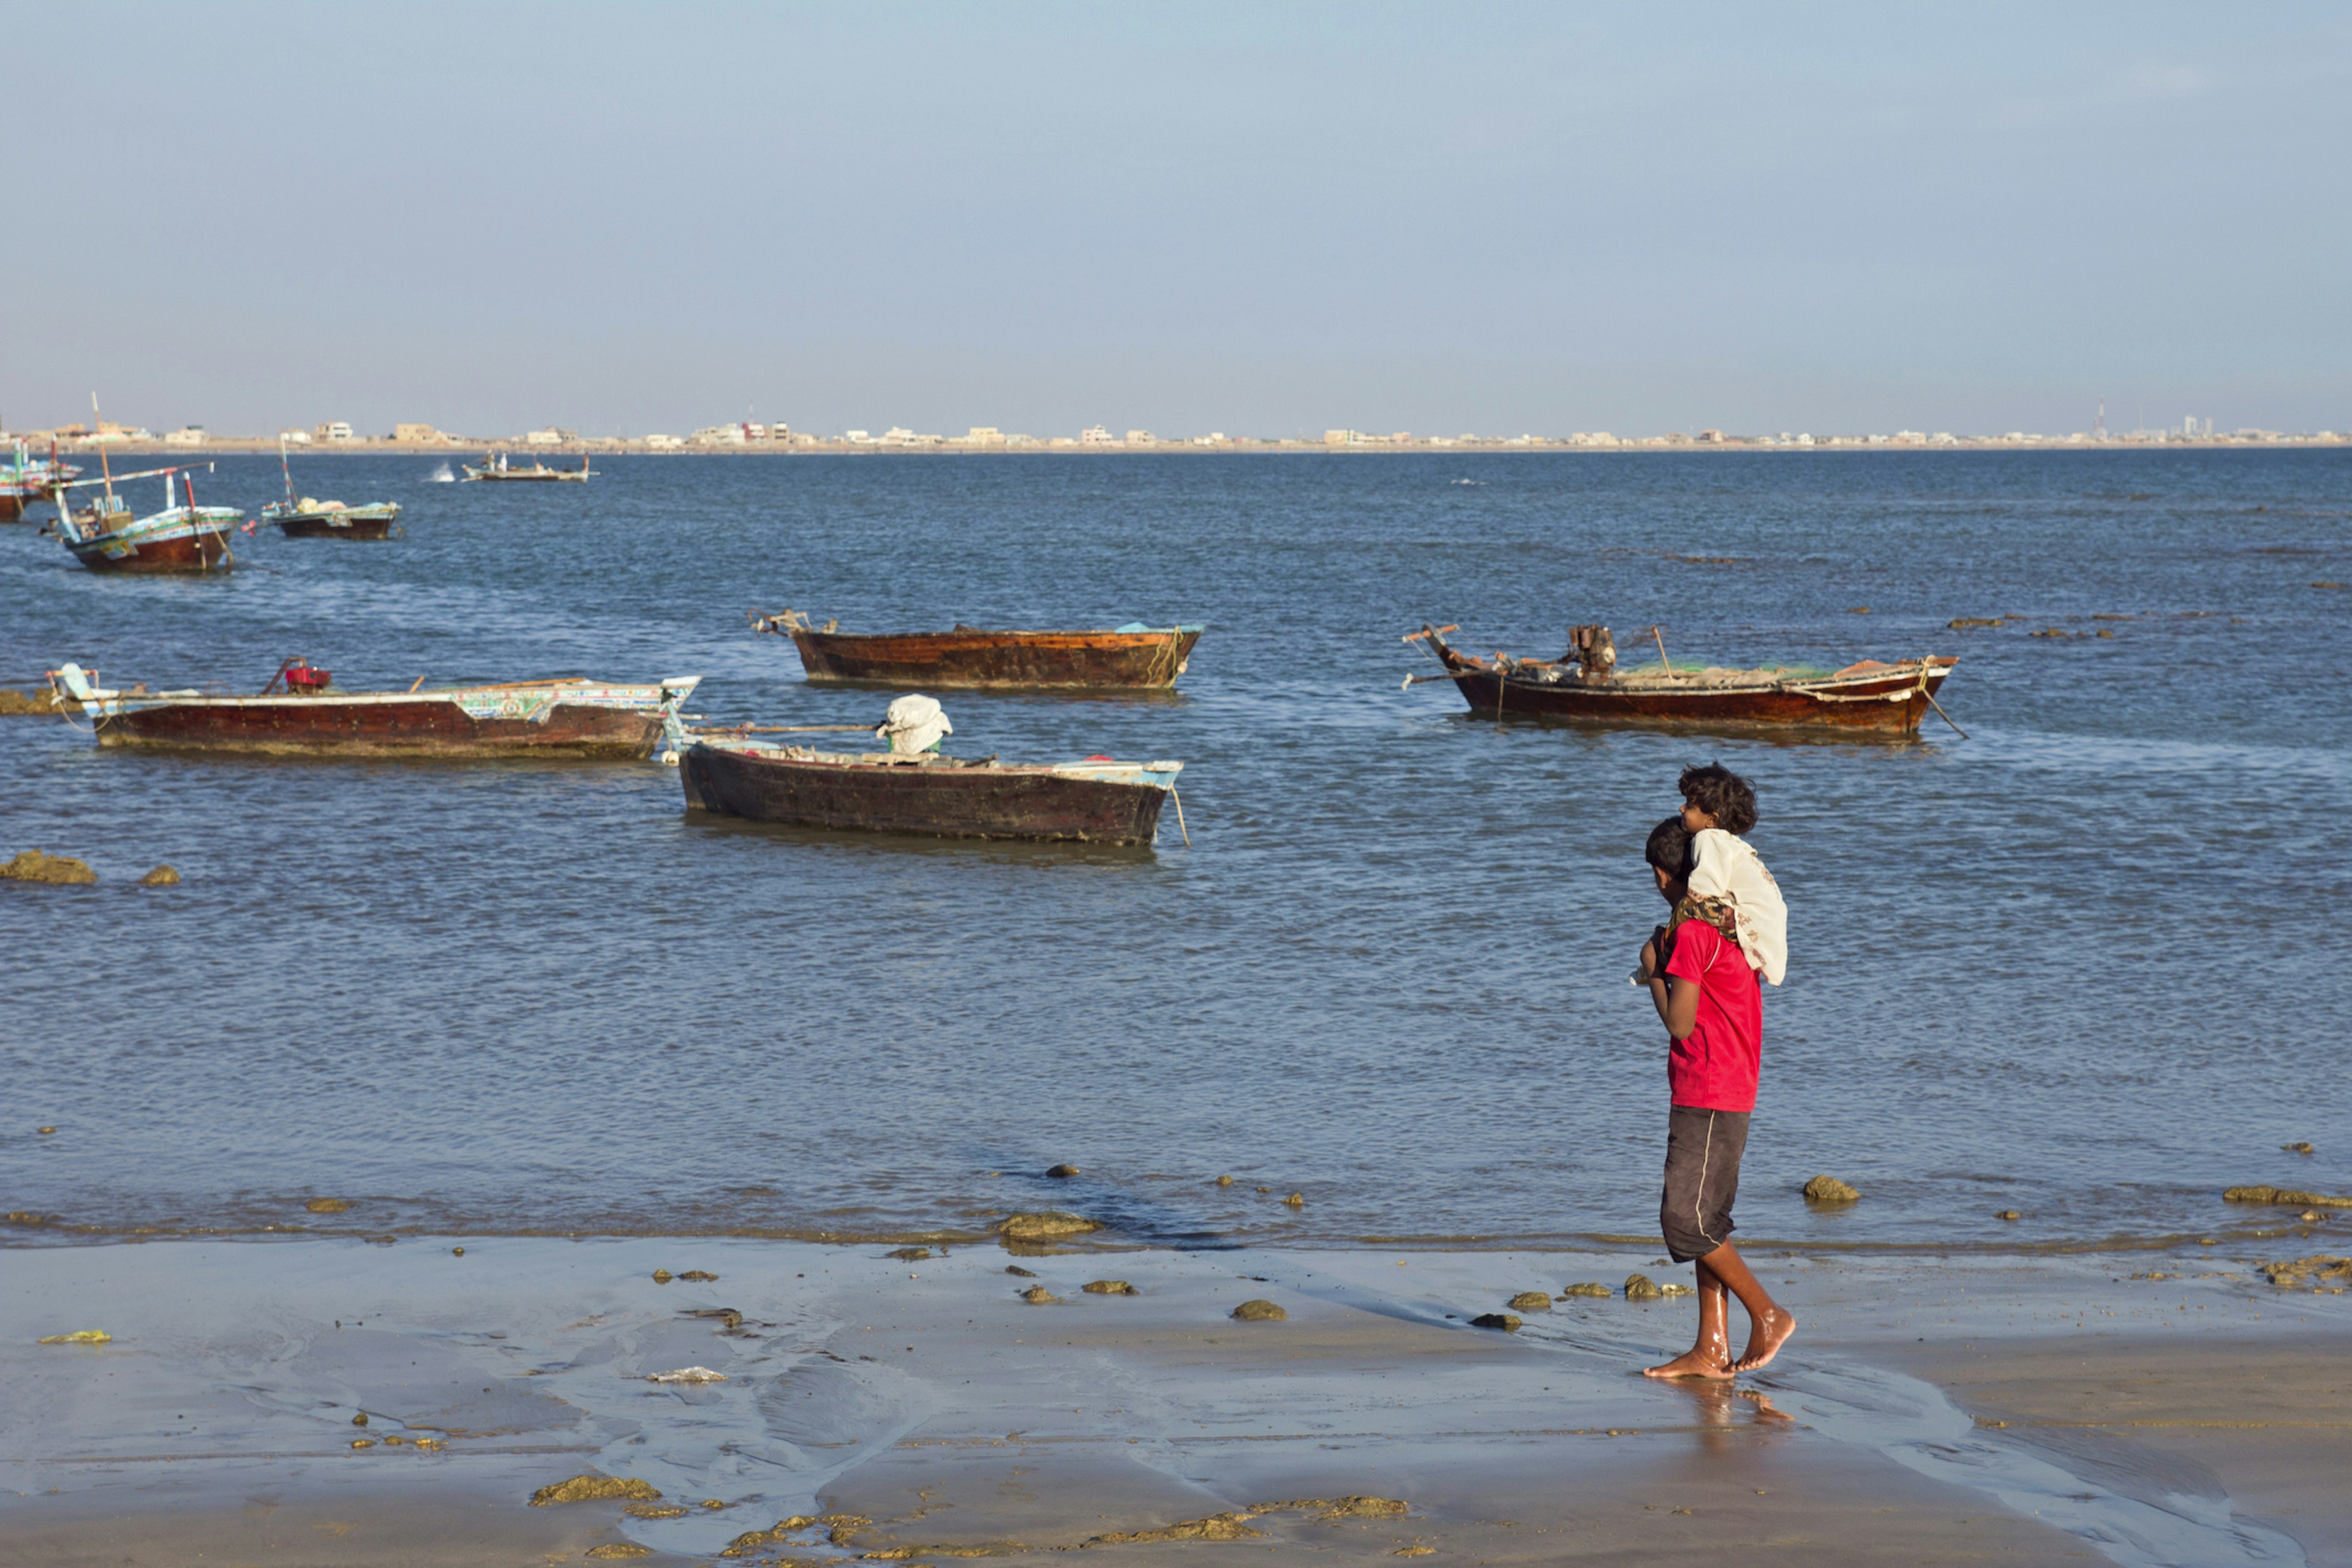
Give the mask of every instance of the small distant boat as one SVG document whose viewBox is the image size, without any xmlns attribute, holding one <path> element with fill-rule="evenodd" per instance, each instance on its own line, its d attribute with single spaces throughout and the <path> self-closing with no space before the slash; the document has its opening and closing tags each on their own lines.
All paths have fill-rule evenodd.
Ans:
<svg viewBox="0 0 2352 1568">
<path fill-rule="evenodd" d="M 297 496 L 290 477 L 286 443 L 281 437 L 281 471 L 285 484 L 285 500 L 264 507 L 259 521 L 276 524 L 286 537 L 319 537 L 379 541 L 392 537 L 402 509 L 394 502 L 378 502 L 353 507 L 339 500 L 321 500 Z"/>
<path fill-rule="evenodd" d="M 239 509 L 199 506 L 195 500 L 192 468 L 169 468 L 93 480 L 60 480 L 55 488 L 58 517 L 48 526 L 84 567 L 94 571 L 156 574 L 207 574 L 230 571 L 234 563 L 228 536 L 243 519 Z M 165 509 L 144 518 L 134 518 L 129 507 L 114 493 L 113 485 L 155 476 L 166 479 Z M 102 484 L 105 489 L 87 510 L 75 510 L 68 500 L 72 489 Z M 175 494 L 184 488 L 184 505 Z"/>
<path fill-rule="evenodd" d="M 1803 727 L 1905 736 L 1916 733 L 1938 690 L 1958 662 L 1956 658 L 1933 657 L 1891 662 L 1867 660 L 1825 674 L 1790 669 L 1673 668 L 1660 642 L 1661 668 L 1619 673 L 1613 641 L 1604 626 L 1573 627 L 1568 654 L 1558 660 L 1518 660 L 1500 652 L 1489 659 L 1465 655 L 1447 646 L 1442 634 L 1458 627 L 1424 626 L 1403 641 L 1424 641 L 1444 669 L 1443 676 L 1408 677 L 1407 685 L 1424 679 L 1452 679 L 1475 714 L 1501 717 L 1566 720 L 1619 726 Z"/>
<path fill-rule="evenodd" d="M 528 468 L 512 466 L 505 450 L 488 455 L 481 463 L 463 465 L 463 480 L 467 481 L 544 482 L 584 482 L 593 477 L 587 455 L 583 455 L 578 469 L 552 468 L 538 458 Z"/>
<path fill-rule="evenodd" d="M 1173 797 L 1181 762 L 1121 763 L 1103 756 L 1059 764 L 1024 764 L 943 757 L 935 748 L 952 729 L 936 702 L 923 696 L 899 698 L 873 734 L 890 740 L 889 752 L 838 753 L 754 739 L 754 734 L 866 730 L 860 725 L 793 726 L 672 733 L 688 808 L 761 821 L 819 827 L 944 837 L 1151 845 L 1163 801 Z"/>
<path fill-rule="evenodd" d="M 1050 631 L 995 631 L 962 626 L 942 633 L 853 634 L 836 632 L 837 621 L 816 628 L 804 615 L 788 608 L 773 616 L 750 612 L 754 629 L 792 637 L 809 681 L 1001 690 L 1170 689 L 1189 666 L 1189 655 L 1206 627 L 1197 625 L 1153 628 L 1136 623 L 1108 630 Z"/>
<path fill-rule="evenodd" d="M 81 476 L 81 468 L 58 461 L 53 454 L 49 459 L 33 459 L 26 444 L 16 442 L 13 462 L 0 467 L 0 524 L 22 521 L 31 506 L 42 500 L 56 500 L 60 487 Z"/>
<path fill-rule="evenodd" d="M 604 682 L 574 678 L 349 694 L 333 689 L 331 673 L 295 658 L 285 663 L 260 693 L 251 697 L 209 695 L 194 690 L 125 691 L 104 689 L 97 673 L 68 662 L 48 675 L 54 692 L 92 721 L 100 746 L 318 758 L 480 758 L 521 756 L 598 760 L 646 760 L 677 723 L 678 710 L 701 678 L 677 678 L 646 683 Z"/>
</svg>

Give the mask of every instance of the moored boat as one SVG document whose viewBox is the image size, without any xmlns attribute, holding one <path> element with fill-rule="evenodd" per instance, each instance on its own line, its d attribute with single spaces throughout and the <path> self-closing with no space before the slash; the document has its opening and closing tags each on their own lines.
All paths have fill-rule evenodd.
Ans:
<svg viewBox="0 0 2352 1568">
<path fill-rule="evenodd" d="M 263 509 L 261 521 L 275 523 L 286 537 L 320 537 L 381 542 L 393 536 L 402 508 L 396 503 L 386 502 L 351 507 L 336 500 L 319 501 L 306 497 L 296 501 L 274 503 Z"/>
<path fill-rule="evenodd" d="M 402 510 L 396 502 L 375 502 L 354 507 L 339 500 L 298 497 L 291 481 L 286 443 L 281 436 L 281 471 L 285 485 L 285 500 L 264 507 L 259 521 L 276 524 L 286 537 L 320 537 L 379 541 L 391 537 Z"/>
<path fill-rule="evenodd" d="M 536 458 L 530 468 L 512 467 L 506 452 L 502 450 L 489 455 L 479 464 L 463 465 L 464 481 L 547 482 L 584 482 L 593 476 L 588 458 L 583 453 L 580 468 L 563 469 L 550 468 L 541 460 Z"/>
<path fill-rule="evenodd" d="M 61 462 L 53 455 L 49 459 L 33 459 L 26 444 L 17 442 L 13 462 L 0 466 L 0 523 L 22 521 L 30 507 L 40 500 L 56 500 L 60 487 L 79 477 L 83 470 L 78 466 Z"/>
<path fill-rule="evenodd" d="M 1205 627 L 1200 625 L 1152 628 L 1135 623 L 1108 630 L 1049 631 L 988 630 L 964 626 L 941 633 L 852 634 L 836 631 L 837 621 L 818 628 L 798 611 L 788 609 L 773 616 L 750 612 L 754 629 L 792 637 L 810 682 L 929 687 L 984 690 L 1142 690 L 1171 689 L 1189 664 L 1189 655 Z"/>
<path fill-rule="evenodd" d="M 1554 719 L 1620 726 L 1673 726 L 1728 728 L 1797 727 L 1898 736 L 1916 735 L 1938 690 L 1958 662 L 1955 658 L 1931 657 L 1887 662 L 1868 659 L 1828 673 L 1789 668 L 1675 668 L 1661 651 L 1661 668 L 1620 672 L 1607 627 L 1582 626 L 1572 629 L 1569 654 L 1558 660 L 1517 659 L 1500 652 L 1487 659 L 1464 654 L 1446 644 L 1442 633 L 1457 628 L 1426 626 L 1403 640 L 1425 642 L 1446 673 L 1417 679 L 1452 679 L 1475 714 L 1509 718 Z"/>
<path fill-rule="evenodd" d="M 692 732 L 672 729 L 688 808 L 772 823 L 941 837 L 1082 842 L 1133 846 L 1152 844 L 1162 803 L 1174 796 L 1180 762 L 1122 763 L 1102 756 L 1066 763 L 1029 764 L 943 757 L 936 748 L 952 728 L 933 700 L 917 696 L 898 699 L 875 734 L 890 742 L 887 752 L 838 753 L 755 739 L 753 727 Z M 831 725 L 780 728 L 768 733 L 866 728 Z"/>
<path fill-rule="evenodd" d="M 171 468 L 95 480 L 62 481 L 55 488 L 58 516 L 50 528 L 84 567 L 96 571 L 158 574 L 205 574 L 228 572 L 235 563 L 227 537 L 243 518 L 239 509 L 197 505 L 191 469 Z M 115 483 L 160 476 L 166 479 L 166 508 L 140 519 L 112 492 Z M 89 509 L 77 511 L 69 502 L 72 489 L 93 484 L 106 487 Z M 186 500 L 181 504 L 174 492 L 184 486 Z"/>
<path fill-rule="evenodd" d="M 329 673 L 289 659 L 258 696 L 210 695 L 194 690 L 119 691 L 101 687 L 97 673 L 69 663 L 50 673 L 51 686 L 69 710 L 76 707 L 92 721 L 100 745 L 231 753 L 330 758 L 469 758 L 523 756 L 603 760 L 650 758 L 701 678 L 688 677 L 640 683 L 604 682 L 575 677 L 352 694 L 334 690 Z"/>
</svg>

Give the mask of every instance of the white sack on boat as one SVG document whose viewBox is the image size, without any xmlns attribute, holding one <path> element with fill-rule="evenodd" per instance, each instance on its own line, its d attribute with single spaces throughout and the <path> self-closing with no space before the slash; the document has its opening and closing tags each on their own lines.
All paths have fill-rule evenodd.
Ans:
<svg viewBox="0 0 2352 1568">
<path fill-rule="evenodd" d="M 1782 984 L 1787 956 L 1787 910 L 1777 884 L 1751 846 L 1728 831 L 1708 828 L 1693 835 L 1698 862 L 1687 883 L 1693 896 L 1725 898 L 1734 903 L 1740 944 L 1751 966 L 1775 985 Z"/>
<path fill-rule="evenodd" d="M 877 739 L 887 739 L 894 754 L 915 755 L 935 748 L 943 737 L 954 731 L 937 700 L 915 693 L 894 700 L 887 709 L 885 721 L 874 731 Z"/>
</svg>

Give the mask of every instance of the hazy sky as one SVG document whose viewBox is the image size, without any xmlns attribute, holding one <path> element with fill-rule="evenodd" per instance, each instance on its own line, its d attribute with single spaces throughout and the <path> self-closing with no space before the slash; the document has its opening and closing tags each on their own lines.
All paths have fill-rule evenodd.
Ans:
<svg viewBox="0 0 2352 1568">
<path fill-rule="evenodd" d="M 0 1 L 10 79 L 0 136 L 14 221 L 0 262 L 0 417 L 19 429 L 86 416 L 94 387 L 111 418 L 244 434 L 343 417 L 373 433 L 409 419 L 487 436 L 548 423 L 635 435 L 757 415 L 822 433 L 848 427 L 1282 434 L 1335 426 L 1451 433 L 2084 429 L 2102 394 L 2115 427 L 2210 416 L 2219 427 L 2352 428 L 2352 10 L 2341 5 L 1275 5 L 108 4 Z"/>
</svg>

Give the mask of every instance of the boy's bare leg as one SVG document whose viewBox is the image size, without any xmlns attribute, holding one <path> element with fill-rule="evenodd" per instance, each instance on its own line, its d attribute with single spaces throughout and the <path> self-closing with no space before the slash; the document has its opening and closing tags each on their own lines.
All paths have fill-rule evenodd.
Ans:
<svg viewBox="0 0 2352 1568">
<path fill-rule="evenodd" d="M 1728 1293 L 1724 1283 L 1708 1267 L 1708 1259 L 1702 1258 L 1696 1264 L 1699 1314 L 1698 1331 L 1692 1350 L 1664 1363 L 1645 1369 L 1644 1375 L 1660 1378 L 1696 1378 L 1725 1380 L 1733 1376 L 1727 1341 L 1727 1310 Z"/>
<path fill-rule="evenodd" d="M 1727 1241 L 1699 1260 L 1700 1267 L 1716 1274 L 1748 1311 L 1751 1319 L 1751 1335 L 1745 1352 L 1729 1367 L 1732 1372 L 1752 1371 L 1769 1364 L 1797 1327 L 1795 1316 L 1773 1300 L 1745 1263 L 1733 1243 Z"/>
</svg>

